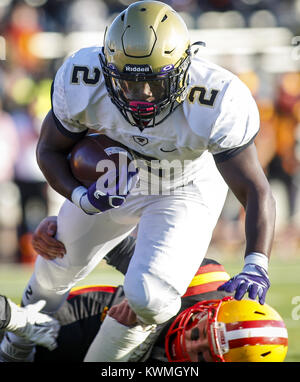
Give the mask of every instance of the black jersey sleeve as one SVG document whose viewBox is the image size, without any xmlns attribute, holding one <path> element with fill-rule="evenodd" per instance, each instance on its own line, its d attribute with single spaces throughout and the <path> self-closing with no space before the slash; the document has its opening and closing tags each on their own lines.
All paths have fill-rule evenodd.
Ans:
<svg viewBox="0 0 300 382">
<path fill-rule="evenodd" d="M 4 329 L 8 324 L 10 320 L 11 316 L 11 312 L 9 304 L 6 297 L 1 295 L 0 296 L 0 329 Z"/>
<path fill-rule="evenodd" d="M 120 243 L 109 252 L 104 258 L 106 260 L 107 264 L 112 266 L 125 275 L 127 271 L 129 264 L 129 263 L 134 252 L 136 240 L 133 236 L 128 236 Z"/>
<path fill-rule="evenodd" d="M 95 286 L 84 286 L 72 289 L 66 301 L 54 315 L 59 322 L 61 326 L 57 341 L 58 347 L 51 352 L 47 348 L 40 346 L 36 346 L 35 362 L 83 362 L 86 353 L 88 349 L 98 332 L 106 314 L 110 307 L 120 302 L 124 299 L 124 293 L 122 287 L 94 285 Z"/>
<path fill-rule="evenodd" d="M 237 155 L 242 151 L 251 145 L 254 141 L 257 135 L 257 133 L 248 143 L 242 146 L 224 151 L 225 152 L 218 153 L 213 155 L 214 159 L 216 164 L 220 163 L 232 158 Z"/>
</svg>

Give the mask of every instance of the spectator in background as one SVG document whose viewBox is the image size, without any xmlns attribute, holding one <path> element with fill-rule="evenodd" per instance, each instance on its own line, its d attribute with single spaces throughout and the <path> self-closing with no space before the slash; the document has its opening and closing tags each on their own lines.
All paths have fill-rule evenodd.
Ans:
<svg viewBox="0 0 300 382">
<path fill-rule="evenodd" d="M 276 135 L 274 126 L 276 118 L 276 112 L 274 102 L 270 99 L 258 99 L 257 102 L 259 110 L 261 123 L 261 127 L 260 132 L 256 140 L 256 144 L 260 161 L 265 172 L 268 176 L 268 168 L 271 162 L 276 154 Z"/>
<path fill-rule="evenodd" d="M 16 260 L 17 240 L 16 229 L 19 219 L 18 201 L 19 197 L 19 193 L 17 188 L 13 181 L 14 177 L 14 168 L 17 157 L 19 153 L 19 143 L 16 126 L 10 115 L 2 109 L 2 100 L 0 95 L 0 179 L 0 261 L 11 262 Z"/>
<path fill-rule="evenodd" d="M 35 155 L 36 147 L 38 136 L 38 132 L 34 125 L 35 121 L 30 111 L 30 107 L 23 109 L 19 109 L 12 114 L 17 126 L 20 145 L 19 155 L 16 161 L 15 172 L 15 181 L 19 188 L 21 196 L 22 218 L 21 223 L 18 228 L 21 261 L 27 263 L 35 260 L 35 253 L 31 245 L 32 232 L 34 231 L 40 220 L 44 218 L 48 213 L 46 192 L 47 186 L 44 178 L 37 165 Z"/>
<path fill-rule="evenodd" d="M 37 165 L 35 156 L 36 146 L 41 124 L 41 120 L 44 116 L 43 110 L 48 108 L 50 103 L 49 95 L 50 89 L 50 81 L 46 79 L 39 82 L 24 72 L 20 72 L 17 76 L 10 78 L 10 86 L 7 90 L 7 96 L 9 100 L 11 111 L 10 113 L 16 125 L 20 144 L 19 154 L 16 160 L 15 167 L 15 180 L 20 192 L 20 200 L 22 216 L 18 229 L 20 256 L 19 260 L 26 263 L 30 263 L 35 260 L 36 255 L 31 245 L 31 236 L 40 220 L 44 218 L 48 212 L 47 187 L 45 180 Z M 47 99 L 45 102 L 45 93 L 47 93 Z"/>
<path fill-rule="evenodd" d="M 10 68 L 23 68 L 30 72 L 39 72 L 43 66 L 43 62 L 32 53 L 30 47 L 30 39 L 37 33 L 41 31 L 41 28 L 39 22 L 39 15 L 37 9 L 24 3 L 17 3 L 11 10 L 11 15 L 7 22 L 6 27 L 3 33 L 7 43 L 7 54 L 9 61 Z"/>
<path fill-rule="evenodd" d="M 15 124 L 13 120 L 9 114 L 2 110 L 2 101 L 0 97 L 0 100 L 0 157 L 0 183 L 2 184 L 13 179 L 14 175 L 14 167 L 17 156 L 19 151 L 19 147 L 17 131 Z"/>
<path fill-rule="evenodd" d="M 19 192 L 19 198 L 18 202 L 21 216 L 18 226 L 18 261 L 29 263 L 35 260 L 36 253 L 31 245 L 31 235 L 40 220 L 44 218 L 48 212 L 47 187 L 43 176 L 36 163 L 35 152 L 41 122 L 50 106 L 50 92 L 51 80 L 47 77 L 51 76 L 51 70 L 45 69 L 50 66 L 45 59 L 43 65 L 39 65 L 37 61 L 31 60 L 31 54 L 29 48 L 29 41 L 30 31 L 38 30 L 37 26 L 38 14 L 36 10 L 31 7 L 19 5 L 11 13 L 12 17 L 6 29 L 7 34 L 12 40 L 8 41 L 12 48 L 21 44 L 24 49 L 12 55 L 8 54 L 6 65 L 5 86 L 5 105 L 15 125 L 19 147 L 18 155 L 15 159 L 13 176 Z M 27 14 L 31 16 L 34 21 L 32 28 L 26 24 L 26 19 L 24 19 Z M 34 61 L 39 69 L 35 69 Z M 22 59 L 22 65 L 18 61 Z M 14 49 L 9 49 L 10 53 Z M 20 21 L 20 25 L 16 24 Z"/>
<path fill-rule="evenodd" d="M 260 130 L 255 141 L 260 162 L 277 195 L 278 212 L 276 233 L 278 241 L 296 248 L 300 243 L 299 221 L 296 221 L 299 207 L 299 182 L 300 166 L 299 157 L 296 152 L 299 150 L 299 143 L 296 138 L 299 136 L 300 116 L 300 73 L 294 72 L 286 73 L 279 76 L 278 84 L 275 75 L 272 77 L 273 85 L 273 97 L 261 97 L 261 82 L 258 75 L 252 72 L 241 74 L 240 77 L 250 89 L 257 102 L 260 114 Z M 282 192 L 280 189 L 285 190 L 285 197 L 281 196 Z"/>
<path fill-rule="evenodd" d="M 277 113 L 274 123 L 274 127 L 276 142 L 276 151 L 274 156 L 268 167 L 268 177 L 272 180 L 279 180 L 285 188 L 287 197 L 287 220 L 282 233 L 282 242 L 291 244 L 300 245 L 299 239 L 300 235 L 299 228 L 299 221 L 296 222 L 299 205 L 299 193 L 300 189 L 299 180 L 300 169 L 299 152 L 300 102 L 300 73 L 292 72 L 281 76 L 277 93 L 278 95 L 275 106 Z"/>
</svg>

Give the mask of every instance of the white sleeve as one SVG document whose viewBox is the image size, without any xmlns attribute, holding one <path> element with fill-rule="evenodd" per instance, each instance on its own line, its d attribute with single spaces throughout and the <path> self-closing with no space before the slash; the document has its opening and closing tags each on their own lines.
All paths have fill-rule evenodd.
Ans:
<svg viewBox="0 0 300 382">
<path fill-rule="evenodd" d="M 215 122 L 209 139 L 208 148 L 210 152 L 214 155 L 222 153 L 232 149 L 236 149 L 245 146 L 253 141 L 259 130 L 259 112 L 255 101 L 253 98 L 249 89 L 242 81 L 235 77 L 231 82 L 226 91 L 220 105 L 219 114 Z"/>
<path fill-rule="evenodd" d="M 87 130 L 87 128 L 79 123 L 76 119 L 72 118 L 70 101 L 69 98 L 73 95 L 68 93 L 66 87 L 70 84 L 71 72 L 73 66 L 71 62 L 71 58 L 68 58 L 59 69 L 56 74 L 52 87 L 51 94 L 52 110 L 55 121 L 58 128 L 62 133 L 71 137 L 79 133 L 85 133 Z"/>
</svg>

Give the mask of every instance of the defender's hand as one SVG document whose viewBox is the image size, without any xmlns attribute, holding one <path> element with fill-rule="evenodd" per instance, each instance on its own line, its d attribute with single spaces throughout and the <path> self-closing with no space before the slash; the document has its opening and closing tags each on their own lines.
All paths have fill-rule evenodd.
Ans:
<svg viewBox="0 0 300 382">
<path fill-rule="evenodd" d="M 61 258 L 65 255 L 66 251 L 64 244 L 56 239 L 55 237 L 57 229 L 57 216 L 52 216 L 44 219 L 40 223 L 33 234 L 32 240 L 32 244 L 35 251 L 46 260 L 53 260 L 58 257 Z"/>
<path fill-rule="evenodd" d="M 137 317 L 133 310 L 130 307 L 128 303 L 127 298 L 120 303 L 116 305 L 112 306 L 108 312 L 108 315 L 115 319 L 116 320 L 120 323 L 126 326 L 131 326 L 136 324 L 137 322 Z"/>
</svg>

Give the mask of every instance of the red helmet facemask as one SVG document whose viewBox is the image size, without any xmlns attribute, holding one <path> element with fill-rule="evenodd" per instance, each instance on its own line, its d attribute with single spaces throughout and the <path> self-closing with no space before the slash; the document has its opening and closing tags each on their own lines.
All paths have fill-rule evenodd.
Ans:
<svg viewBox="0 0 300 382">
<path fill-rule="evenodd" d="M 207 334 L 211 355 L 214 362 L 225 362 L 222 354 L 227 350 L 223 348 L 225 347 L 224 337 L 222 341 L 222 323 L 217 322 L 217 318 L 218 312 L 223 302 L 232 299 L 232 297 L 226 297 L 222 299 L 202 301 L 185 310 L 178 315 L 168 330 L 165 341 L 165 348 L 167 357 L 169 362 L 192 362 L 186 348 L 186 331 L 191 329 L 197 325 L 202 318 L 207 315 Z"/>
</svg>

